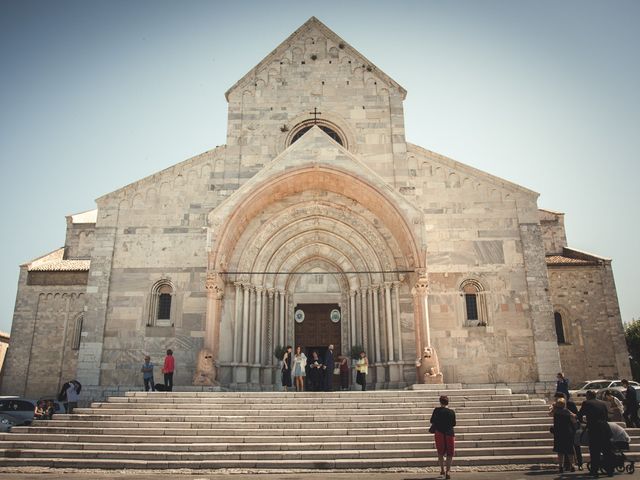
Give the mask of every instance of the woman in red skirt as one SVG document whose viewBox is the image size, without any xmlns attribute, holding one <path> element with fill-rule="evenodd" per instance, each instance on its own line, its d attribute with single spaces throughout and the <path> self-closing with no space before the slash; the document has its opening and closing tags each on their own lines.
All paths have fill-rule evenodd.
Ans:
<svg viewBox="0 0 640 480">
<path fill-rule="evenodd" d="M 440 475 L 444 475 L 446 479 L 450 479 L 450 470 L 452 461 L 455 451 L 455 437 L 453 428 L 456 424 L 455 412 L 448 408 L 449 401 L 447 396 L 440 396 L 439 401 L 441 406 L 434 409 L 430 420 L 431 426 L 429 431 L 435 435 L 435 442 L 438 455 L 439 464 L 441 468 Z M 445 455 L 446 457 L 446 470 L 445 467 Z"/>
</svg>

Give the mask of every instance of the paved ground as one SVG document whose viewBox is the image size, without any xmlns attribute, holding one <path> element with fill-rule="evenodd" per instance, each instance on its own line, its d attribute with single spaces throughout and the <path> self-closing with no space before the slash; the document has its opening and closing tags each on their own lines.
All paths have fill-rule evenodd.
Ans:
<svg viewBox="0 0 640 480">
<path fill-rule="evenodd" d="M 158 478 L 176 480 L 246 480 L 259 478 L 261 480 L 433 480 L 442 479 L 437 470 L 427 469 L 416 469 L 406 472 L 383 472 L 379 471 L 363 472 L 318 472 L 270 473 L 231 471 L 220 473 L 174 471 L 140 472 L 125 471 L 71 470 L 57 470 L 35 469 L 29 472 L 24 467 L 19 474 L 18 470 L 0 469 L 0 480 L 47 480 L 51 479 L 78 480 L 108 480 L 112 479 L 125 480 L 157 480 Z M 451 472 L 452 480 L 499 480 L 574 479 L 593 478 L 582 472 L 569 473 L 561 475 L 547 467 L 541 469 L 536 467 L 518 471 L 500 471 L 500 466 L 491 471 L 473 471 L 469 468 L 460 468 Z M 623 479 L 640 478 L 640 472 L 633 475 L 623 474 L 614 475 Z"/>
</svg>

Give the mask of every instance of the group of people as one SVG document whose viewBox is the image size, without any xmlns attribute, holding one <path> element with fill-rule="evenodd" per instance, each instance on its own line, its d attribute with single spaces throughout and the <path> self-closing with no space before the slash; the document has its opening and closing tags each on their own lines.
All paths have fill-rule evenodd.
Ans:
<svg viewBox="0 0 640 480">
<path fill-rule="evenodd" d="M 141 369 L 145 391 L 154 391 L 158 390 L 167 391 L 172 391 L 173 387 L 173 377 L 175 370 L 175 358 L 171 349 L 168 349 L 163 363 L 162 372 L 164 379 L 164 384 L 154 384 L 154 371 L 155 365 L 152 363 L 149 355 L 144 356 L 144 363 Z"/>
<path fill-rule="evenodd" d="M 582 471 L 582 461 L 581 444 L 588 444 L 590 459 L 590 473 L 597 475 L 602 466 L 610 475 L 614 472 L 613 452 L 614 448 L 625 450 L 629 448 L 630 437 L 616 422 L 624 418 L 628 428 L 637 425 L 633 419 L 637 420 L 638 402 L 636 392 L 626 379 L 621 381 L 622 385 L 627 389 L 624 402 L 620 401 L 610 389 L 604 393 L 604 400 L 597 400 L 595 390 L 586 391 L 586 398 L 579 410 L 570 397 L 567 380 L 562 373 L 558 373 L 556 391 L 553 402 L 549 409 L 549 415 L 553 416 L 553 426 L 551 430 L 554 437 L 553 451 L 558 454 L 558 467 L 561 474 L 566 470 L 575 471 L 576 467 Z"/>
<path fill-rule="evenodd" d="M 295 381 L 295 390 L 301 392 L 305 390 L 305 383 L 308 390 L 313 391 L 329 391 L 333 389 L 333 381 L 334 375 L 340 375 L 340 390 L 348 390 L 350 377 L 349 358 L 345 356 L 334 357 L 334 345 L 329 345 L 322 359 L 316 351 L 311 351 L 311 359 L 308 359 L 301 346 L 297 346 L 294 353 L 291 346 L 286 347 L 281 364 L 281 373 L 282 385 L 285 391 L 292 387 Z M 356 382 L 361 386 L 363 391 L 366 390 L 366 376 L 368 372 L 368 361 L 365 351 L 361 351 L 356 366 L 357 375 Z"/>
<path fill-rule="evenodd" d="M 37 402 L 34 412 L 34 420 L 51 420 L 55 411 L 55 405 L 53 400 L 41 400 Z"/>
</svg>

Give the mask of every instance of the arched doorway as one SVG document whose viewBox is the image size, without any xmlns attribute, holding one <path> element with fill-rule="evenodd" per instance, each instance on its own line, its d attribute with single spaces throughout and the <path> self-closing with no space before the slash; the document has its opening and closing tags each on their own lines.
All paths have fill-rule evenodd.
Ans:
<svg viewBox="0 0 640 480">
<path fill-rule="evenodd" d="M 411 286 L 407 280 L 417 267 L 418 254 L 411 231 L 402 214 L 391 202 L 370 185 L 343 172 L 316 167 L 282 175 L 257 188 L 238 204 L 222 224 L 210 257 L 210 270 L 216 269 L 224 279 L 225 297 L 220 306 L 221 326 L 220 336 L 231 340 L 220 344 L 221 381 L 237 387 L 243 384 L 266 385 L 277 383 L 279 362 L 273 353 L 280 347 L 297 343 L 294 313 L 296 305 L 335 305 L 341 313 L 339 352 L 348 356 L 354 346 L 365 348 L 373 365 L 373 376 L 382 387 L 408 383 L 407 375 L 416 377 L 413 363 L 415 356 L 414 327 L 406 328 L 413 320 Z M 305 274 L 333 282 L 329 290 L 314 292 L 299 286 Z"/>
</svg>

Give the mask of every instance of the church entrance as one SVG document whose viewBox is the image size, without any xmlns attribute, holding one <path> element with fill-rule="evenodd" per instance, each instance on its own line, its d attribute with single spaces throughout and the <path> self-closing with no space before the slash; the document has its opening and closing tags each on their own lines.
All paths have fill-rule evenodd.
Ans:
<svg viewBox="0 0 640 480">
<path fill-rule="evenodd" d="M 341 338 L 341 312 L 338 304 L 329 303 L 325 304 L 298 304 L 295 308 L 295 347 L 300 345 L 308 359 L 312 359 L 312 352 L 316 351 L 320 359 L 323 360 L 330 344 L 334 344 L 334 358 L 337 367 L 337 357 L 342 354 Z M 333 374 L 333 389 L 339 389 L 339 376 Z M 340 315 L 336 315 L 336 311 L 340 313 Z"/>
<path fill-rule="evenodd" d="M 341 348 L 341 319 L 336 322 L 339 317 L 334 316 L 332 321 L 332 311 L 336 310 L 340 313 L 340 308 L 338 304 L 298 304 L 295 308 L 296 315 L 295 320 L 295 343 L 294 348 L 299 345 L 303 347 L 303 350 L 310 359 L 312 351 L 317 351 L 320 357 L 323 358 L 330 344 L 334 344 L 334 356 L 336 357 L 342 353 Z M 304 319 L 300 321 L 299 311 L 303 311 Z"/>
</svg>

